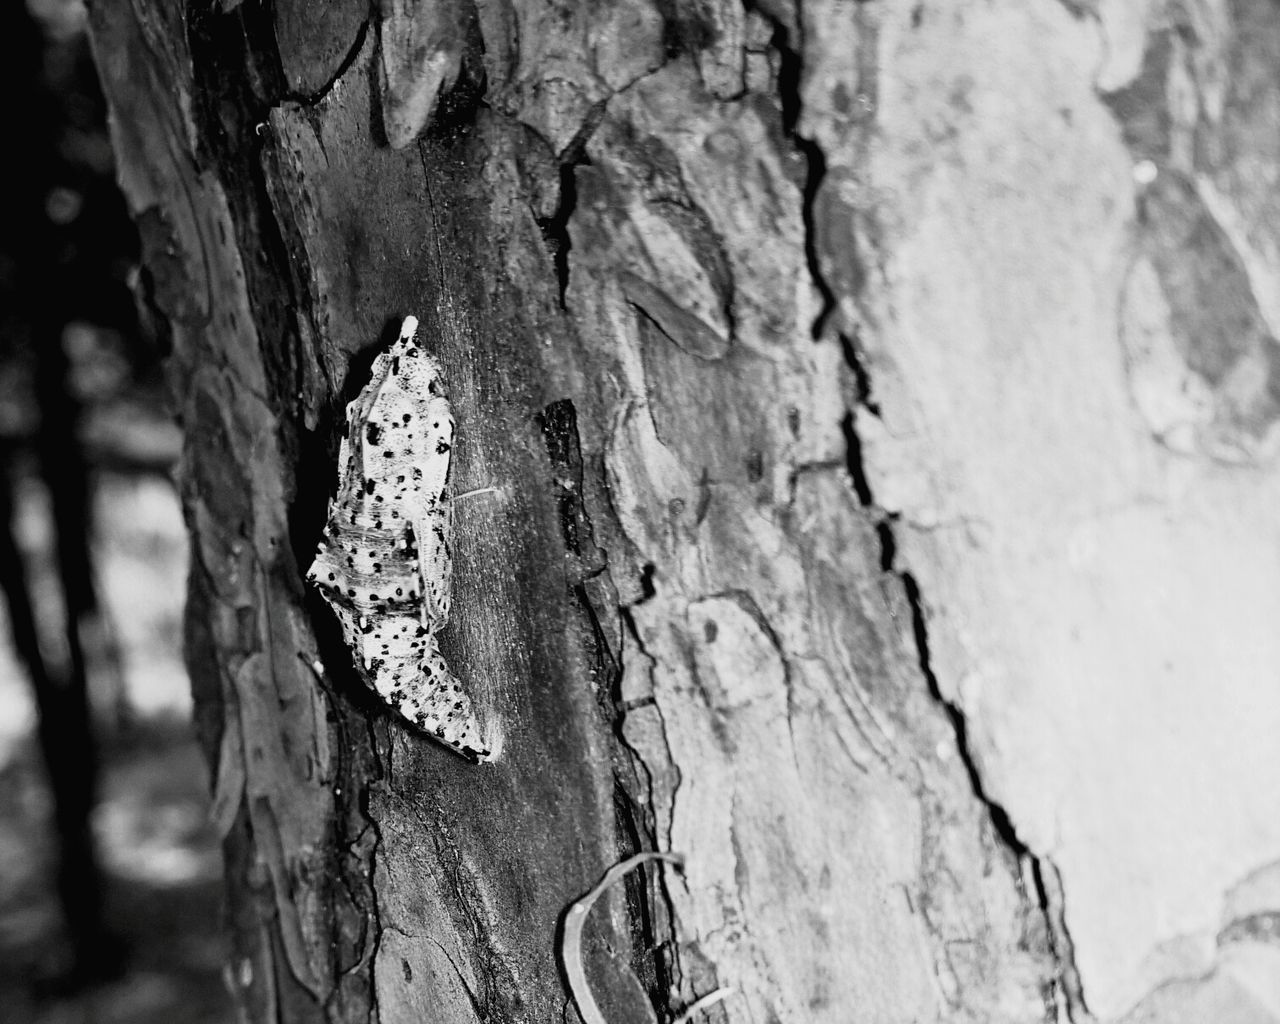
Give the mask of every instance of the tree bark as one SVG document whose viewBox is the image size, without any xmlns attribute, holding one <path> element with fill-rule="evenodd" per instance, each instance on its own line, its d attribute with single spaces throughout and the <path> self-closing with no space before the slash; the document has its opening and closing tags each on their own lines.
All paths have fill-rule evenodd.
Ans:
<svg viewBox="0 0 1280 1024">
<path fill-rule="evenodd" d="M 445 3 L 177 4 L 96 2 L 91 20 L 125 187 L 146 245 L 148 296 L 172 334 L 171 375 L 188 442 L 181 480 L 194 549 L 187 636 L 201 738 L 216 768 L 215 814 L 225 834 L 235 993 L 250 1021 L 544 1021 L 575 1018 L 555 955 L 564 911 L 612 865 L 642 849 L 682 853 L 685 871 L 651 866 L 608 895 L 587 924 L 586 972 L 611 1024 L 667 1019 L 719 987 L 733 990 L 705 1019 L 779 1022 L 1086 1020 L 1094 992 L 1107 1020 L 1136 1004 L 1124 985 L 1168 980 L 1112 954 L 1115 936 L 1158 945 L 1151 914 L 1168 892 L 1145 893 L 1108 935 L 1095 911 L 1120 905 L 1099 860 L 1141 870 L 1149 844 L 1100 838 L 1112 812 L 1142 814 L 1142 787 L 1097 815 L 1071 788 L 1097 796 L 1110 777 L 1094 771 L 1089 717 L 1054 680 L 1088 672 L 1105 714 L 1128 679 L 1156 673 L 1169 637 L 1123 611 L 1136 663 L 1106 664 L 1109 605 L 1094 593 L 1124 567 L 1079 582 L 1066 526 L 1084 516 L 1114 545 L 1105 502 L 1132 500 L 1123 465 L 1091 479 L 1087 465 L 1117 450 L 1169 472 L 1162 432 L 1131 417 L 1135 337 L 1113 311 L 1146 280 L 1206 289 L 1169 320 L 1185 326 L 1201 303 L 1222 304 L 1184 244 L 1204 203 L 1185 191 L 1194 147 L 1139 135 L 1170 107 L 1169 34 L 1156 19 L 1064 4 L 781 2 Z M 444 367 L 457 420 L 453 490 L 494 490 L 457 503 L 453 613 L 441 646 L 503 748 L 494 765 L 471 767 L 392 716 L 361 687 L 329 612 L 300 582 L 325 520 L 344 408 L 407 313 Z M 1232 443 L 1257 465 L 1272 406 L 1221 384 L 1217 415 L 1180 434 L 1195 474 Z M 1248 44 L 1239 19 L 1277 20 L 1262 0 L 1222 15 L 1213 53 Z M 1275 350 L 1254 300 L 1255 345 L 1218 345 L 1246 370 Z M 1267 829 L 1213 877 L 1223 885 L 1280 845 Z M 1198 379 L 1225 382 L 1231 370 L 1170 344 Z M 1035 638 L 1094 631 L 1052 665 Z M 1184 591 L 1202 579 L 1151 558 L 1145 569 Z M 1158 169 L 1160 187 L 1142 194 L 1131 173 L 1139 157 Z M 1190 666 L 1179 692 L 1190 699 L 1204 680 Z"/>
</svg>

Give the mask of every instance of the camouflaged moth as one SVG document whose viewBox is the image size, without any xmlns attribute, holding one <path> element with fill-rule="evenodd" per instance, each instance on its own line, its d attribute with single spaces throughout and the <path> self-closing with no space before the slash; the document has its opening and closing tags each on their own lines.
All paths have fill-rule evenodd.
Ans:
<svg viewBox="0 0 1280 1024">
<path fill-rule="evenodd" d="M 481 737 L 471 702 L 438 650 L 436 633 L 447 623 L 450 608 L 452 508 L 447 491 L 455 423 L 437 362 L 416 343 L 417 319 L 405 318 L 398 340 L 374 361 L 369 382 L 346 410 L 346 430 L 338 455 L 339 489 L 329 505 L 328 521 L 307 579 L 317 587 L 338 618 L 357 667 L 365 681 L 402 717 L 471 761 L 485 761 L 493 756 Z"/>
</svg>

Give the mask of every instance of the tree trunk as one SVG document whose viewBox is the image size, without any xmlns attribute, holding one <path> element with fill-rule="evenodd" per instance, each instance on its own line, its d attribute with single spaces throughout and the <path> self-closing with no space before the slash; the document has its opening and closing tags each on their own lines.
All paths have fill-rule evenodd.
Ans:
<svg viewBox="0 0 1280 1024">
<path fill-rule="evenodd" d="M 250 1021 L 542 1021 L 574 1019 L 559 950 L 571 906 L 616 862 L 645 849 L 683 854 L 684 871 L 652 864 L 609 891 L 586 925 L 585 972 L 610 1024 L 663 1020 L 724 987 L 705 1020 L 804 1022 L 1164 1019 L 1224 1018 L 1257 998 L 1273 920 L 1280 812 L 1256 765 L 1275 770 L 1280 700 L 1259 685 L 1276 659 L 1272 433 L 1280 240 L 1269 185 L 1276 163 L 1276 7 L 1260 0 L 1168 19 L 1121 4 L 795 0 L 538 4 L 514 0 L 412 0 L 196 4 L 97 1 L 90 16 L 125 187 L 146 245 L 147 296 L 171 336 L 173 391 L 188 441 L 181 482 L 194 545 L 187 636 L 200 735 L 216 769 L 215 816 L 224 830 L 235 993 Z M 328 607 L 302 583 L 334 492 L 344 409 L 408 313 L 443 367 L 457 424 L 452 471 L 455 506 L 453 612 L 440 646 L 501 749 L 494 763 L 471 766 L 388 711 L 362 684 Z M 1231 739 L 1193 773 L 1188 744 Z M 1250 569 L 1224 585 L 1219 558 Z"/>
</svg>

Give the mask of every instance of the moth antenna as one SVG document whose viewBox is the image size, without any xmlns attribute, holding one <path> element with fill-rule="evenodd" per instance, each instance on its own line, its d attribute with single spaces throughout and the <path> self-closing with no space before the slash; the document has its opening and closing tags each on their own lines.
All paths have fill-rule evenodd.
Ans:
<svg viewBox="0 0 1280 1024">
<path fill-rule="evenodd" d="M 475 489 L 451 497 L 447 500 L 450 502 L 458 502 L 466 498 L 489 493 L 501 493 L 500 487 L 492 486 Z"/>
</svg>

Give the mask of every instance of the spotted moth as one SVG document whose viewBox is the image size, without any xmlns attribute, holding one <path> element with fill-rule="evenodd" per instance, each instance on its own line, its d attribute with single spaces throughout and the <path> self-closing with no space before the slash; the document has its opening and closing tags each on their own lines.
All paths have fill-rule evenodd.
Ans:
<svg viewBox="0 0 1280 1024">
<path fill-rule="evenodd" d="M 482 740 L 469 698 L 449 669 L 437 645 L 437 632 L 446 624 L 450 608 L 452 507 L 447 492 L 454 422 L 438 363 L 416 343 L 417 319 L 406 317 L 396 342 L 374 361 L 370 381 L 346 410 L 347 427 L 338 456 L 339 485 L 329 507 L 328 523 L 306 579 L 317 587 L 338 618 L 357 667 L 366 682 L 404 718 L 473 762 L 490 759 L 491 753 Z"/>
</svg>

